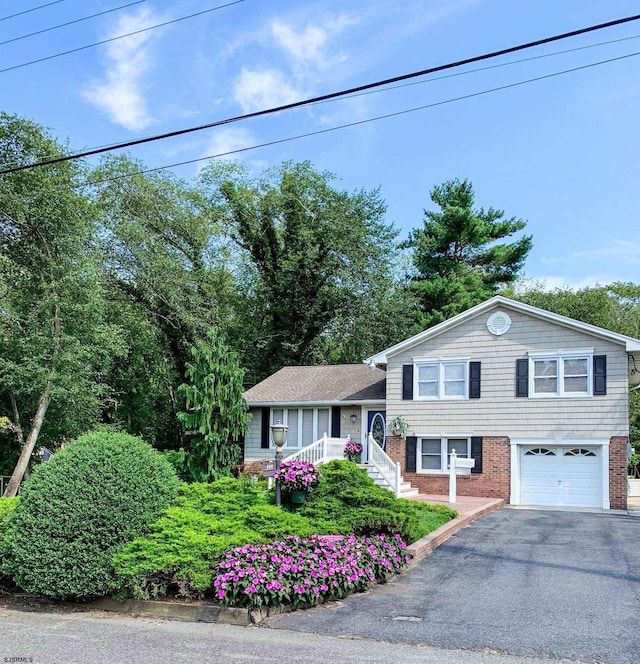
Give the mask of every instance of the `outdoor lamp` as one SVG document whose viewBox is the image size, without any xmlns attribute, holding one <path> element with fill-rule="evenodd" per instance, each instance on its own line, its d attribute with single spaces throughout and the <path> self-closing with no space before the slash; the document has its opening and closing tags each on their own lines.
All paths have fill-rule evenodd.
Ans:
<svg viewBox="0 0 640 664">
<path fill-rule="evenodd" d="M 357 415 L 354 413 L 353 412 L 350 416 L 350 420 L 352 425 L 354 425 L 355 424 L 357 419 Z"/>
<path fill-rule="evenodd" d="M 275 462 L 276 473 L 279 468 L 283 457 L 282 452 L 282 448 L 286 442 L 288 430 L 288 426 L 284 425 L 279 421 L 275 424 L 270 426 L 272 440 L 275 447 L 276 447 Z M 280 482 L 276 480 L 276 506 L 281 507 L 281 491 Z"/>
<path fill-rule="evenodd" d="M 278 422 L 270 427 L 272 440 L 276 448 L 280 451 L 286 442 L 288 430 L 288 426 L 282 424 L 280 420 Z"/>
</svg>

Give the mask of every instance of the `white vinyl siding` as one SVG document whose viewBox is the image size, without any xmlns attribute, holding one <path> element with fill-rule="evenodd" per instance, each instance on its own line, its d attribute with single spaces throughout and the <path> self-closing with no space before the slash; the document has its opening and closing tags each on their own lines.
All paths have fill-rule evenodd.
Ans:
<svg viewBox="0 0 640 664">
<path fill-rule="evenodd" d="M 455 450 L 457 457 L 470 457 L 470 438 L 452 437 L 424 437 L 419 439 L 417 452 L 418 456 L 417 469 L 418 473 L 446 473 L 449 465 L 451 451 Z"/>
<path fill-rule="evenodd" d="M 519 312 L 508 309 L 513 324 L 506 334 L 496 337 L 487 330 L 486 321 L 494 310 L 489 310 L 433 338 L 390 357 L 387 366 L 387 417 L 389 421 L 399 415 L 408 420 L 410 426 L 408 434 L 418 436 L 431 432 L 459 430 L 461 426 L 480 435 L 502 435 L 525 438 L 537 437 L 552 438 L 569 430 L 572 438 L 610 437 L 614 435 L 628 436 L 628 362 L 625 346 Z M 607 395 L 557 399 L 515 398 L 516 359 L 527 358 L 529 351 L 544 352 L 546 357 L 555 356 L 558 350 L 581 350 L 593 348 L 593 355 L 607 355 Z M 402 366 L 429 357 L 469 357 L 482 363 L 481 398 L 472 400 L 461 399 L 439 400 L 402 400 Z M 591 390 L 593 380 L 592 375 L 588 381 Z"/>
<path fill-rule="evenodd" d="M 468 361 L 456 359 L 446 360 L 419 360 L 415 362 L 414 373 L 414 398 L 418 400 L 426 400 L 467 399 L 467 391 Z"/>
</svg>

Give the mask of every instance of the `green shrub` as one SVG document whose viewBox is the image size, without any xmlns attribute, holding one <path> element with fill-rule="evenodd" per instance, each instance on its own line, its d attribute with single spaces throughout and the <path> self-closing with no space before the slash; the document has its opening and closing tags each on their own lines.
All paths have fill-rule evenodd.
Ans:
<svg viewBox="0 0 640 664">
<path fill-rule="evenodd" d="M 0 498 L 0 571 L 2 566 L 2 546 L 6 525 L 6 519 L 16 506 L 20 498 Z M 0 572 L 0 588 L 5 587 L 10 587 L 12 584 L 10 579 Z"/>
<path fill-rule="evenodd" d="M 189 597 L 211 596 L 215 570 L 223 553 L 245 545 L 258 545 L 285 539 L 291 535 L 306 538 L 312 535 L 355 535 L 367 537 L 382 533 L 397 535 L 411 543 L 458 514 L 445 506 L 433 506 L 396 498 L 389 490 L 375 485 L 368 475 L 355 464 L 344 461 L 336 461 L 322 466 L 323 476 L 304 506 L 293 511 L 286 506 L 278 508 L 272 504 L 273 493 L 247 479 L 223 478 L 211 484 L 195 484 L 182 485 L 172 505 L 153 526 L 151 533 L 130 543 L 114 556 L 114 563 L 123 587 L 137 598 L 160 597 L 170 592 Z"/>
<path fill-rule="evenodd" d="M 248 543 L 261 543 L 267 541 L 263 532 L 277 531 L 276 516 L 283 520 L 285 529 L 296 524 L 295 517 L 266 504 L 268 499 L 267 492 L 256 487 L 250 480 L 223 478 L 211 484 L 196 483 L 181 486 L 173 504 L 153 526 L 150 534 L 135 540 L 114 556 L 114 562 L 119 577 L 127 590 L 137 598 L 161 597 L 174 588 L 180 596 L 201 597 L 211 584 L 213 569 L 224 552 Z M 268 511 L 276 509 L 277 515 Z"/>
<path fill-rule="evenodd" d="M 381 533 L 398 534 L 408 543 L 414 542 L 457 515 L 455 511 L 445 506 L 435 506 L 395 497 L 389 490 L 375 484 L 365 471 L 350 461 L 333 461 L 322 466 L 322 476 L 317 487 L 304 506 L 298 513 L 311 520 L 317 533 L 351 534 L 369 536 Z"/>
<path fill-rule="evenodd" d="M 37 470 L 22 491 L 21 500 L 8 519 L 2 550 L 4 554 L 3 571 L 25 590 L 60 599 L 87 599 L 106 595 L 118 586 L 112 560 L 114 554 L 126 543 L 145 533 L 170 503 L 177 491 L 178 481 L 168 462 L 143 441 L 130 435 L 102 430 L 84 436 L 73 442 Z"/>
</svg>

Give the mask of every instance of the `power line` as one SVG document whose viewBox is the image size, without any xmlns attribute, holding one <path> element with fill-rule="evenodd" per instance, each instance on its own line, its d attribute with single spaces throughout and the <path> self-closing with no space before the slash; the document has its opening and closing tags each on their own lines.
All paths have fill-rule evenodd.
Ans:
<svg viewBox="0 0 640 664">
<path fill-rule="evenodd" d="M 7 40 L 0 42 L 0 46 L 22 40 L 34 36 L 48 32 L 97 17 L 123 9 L 145 2 L 147 0 L 136 0 L 127 4 L 77 19 L 73 20 L 47 28 Z"/>
<path fill-rule="evenodd" d="M 158 171 L 240 153 L 310 137 L 321 135 L 339 130 L 367 124 L 380 120 L 392 118 L 481 96 L 560 76 L 613 62 L 619 61 L 640 55 L 640 51 L 632 53 L 528 79 L 432 103 L 331 127 L 236 149 L 221 153 L 141 170 L 95 181 L 89 181 L 75 185 L 71 188 L 83 188 L 89 186 L 95 186 L 109 182 Z"/>
<path fill-rule="evenodd" d="M 493 58 L 576 36 L 635 21 L 640 20 L 640 15 L 634 15 L 564 33 L 473 57 L 370 83 L 337 92 L 330 93 L 283 105 L 188 128 L 124 142 L 110 146 L 88 150 L 61 157 L 0 170 L 0 175 L 81 158 L 178 136 L 268 115 L 346 96 L 403 81 Z"/>
<path fill-rule="evenodd" d="M 343 99 L 355 98 L 361 96 L 369 95 L 403 88 L 466 75 L 533 61 L 589 49 L 623 42 L 633 40 L 640 39 L 640 35 L 634 35 L 632 36 L 599 42 L 587 45 L 520 59 L 497 64 L 444 75 L 437 77 L 433 77 L 420 81 L 415 81 L 399 85 L 357 93 L 350 95 L 346 95 Z M 89 147 L 86 150 L 91 150 L 103 148 L 114 148 L 119 145 L 119 142 Z M 332 99 L 311 103 L 310 106 L 333 102 L 337 100 Z M 0 169 L 9 167 L 9 162 L 0 163 Z"/>
<path fill-rule="evenodd" d="M 0 73 L 7 72 L 74 53 L 118 40 L 124 38 L 176 23 L 212 12 L 221 9 L 244 2 L 246 0 L 233 0 L 231 2 L 175 19 L 167 21 L 125 34 L 89 44 L 62 52 L 2 69 L 0 69 Z M 63 0 L 56 0 L 60 2 Z"/>
<path fill-rule="evenodd" d="M 544 54 L 496 64 L 444 75 L 423 80 L 388 87 L 381 90 L 372 90 L 345 96 L 345 99 L 362 96 L 419 85 L 435 81 L 462 76 L 469 74 L 492 70 L 517 64 L 534 61 L 551 57 L 575 52 L 601 46 L 604 46 L 631 40 L 640 39 L 640 34 L 631 36 L 587 45 Z M 316 104 L 326 103 L 332 99 L 326 101 L 316 102 Z"/>
<path fill-rule="evenodd" d="M 55 1 L 44 4 L 33 8 L 16 13 L 11 15 L 0 18 L 0 21 L 8 20 L 9 19 L 22 15 L 33 12 L 46 7 L 63 2 L 65 0 L 55 0 Z"/>
</svg>

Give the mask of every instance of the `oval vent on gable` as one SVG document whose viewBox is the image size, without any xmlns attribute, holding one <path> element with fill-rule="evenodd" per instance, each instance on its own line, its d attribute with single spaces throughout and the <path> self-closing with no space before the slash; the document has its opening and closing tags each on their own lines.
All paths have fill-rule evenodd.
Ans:
<svg viewBox="0 0 640 664">
<path fill-rule="evenodd" d="M 487 321 L 487 328 L 491 334 L 498 336 L 505 334 L 510 329 L 512 322 L 508 314 L 501 311 L 499 311 L 492 314 Z"/>
</svg>

